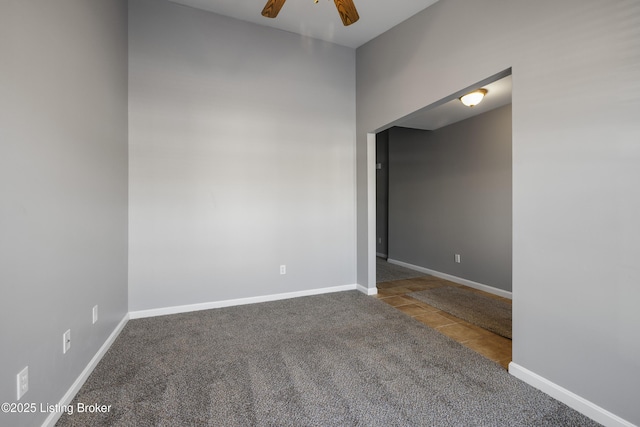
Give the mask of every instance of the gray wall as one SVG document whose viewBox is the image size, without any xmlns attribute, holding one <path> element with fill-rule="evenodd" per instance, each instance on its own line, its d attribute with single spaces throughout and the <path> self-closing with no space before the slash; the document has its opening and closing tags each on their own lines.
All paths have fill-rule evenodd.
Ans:
<svg viewBox="0 0 640 427">
<path fill-rule="evenodd" d="M 389 258 L 445 273 L 511 292 L 512 193 L 511 104 L 434 131 L 426 131 L 395 127 L 390 129 L 389 142 Z M 461 254 L 461 263 L 454 263 L 454 254 Z"/>
<path fill-rule="evenodd" d="M 125 1 L 65 0 L 0 1 L 0 293 L 0 402 L 14 402 L 16 398 L 16 374 L 28 364 L 30 390 L 20 401 L 58 403 L 63 396 L 127 312 L 127 10 Z M 0 414 L 0 424 L 4 426 L 40 426 L 48 414 L 39 412 L 35 414 Z M 69 327 L 72 332 L 72 347 L 65 356 L 62 352 L 62 335 Z M 99 304 L 99 322 L 92 326 L 92 306 Z"/>
<path fill-rule="evenodd" d="M 161 1 L 135 0 L 130 2 L 130 239 L 129 308 L 133 311 L 313 289 L 355 283 L 355 50 Z M 287 265 L 287 275 L 279 275 L 280 264 Z"/>
<path fill-rule="evenodd" d="M 396 120 L 508 68 L 513 69 L 513 281 L 514 315 L 513 360 L 519 365 L 636 424 L 640 424 L 640 409 L 636 403 L 640 392 L 640 342 L 637 338 L 640 313 L 635 306 L 640 299 L 640 244 L 640 200 L 636 183 L 640 182 L 640 122 L 638 118 L 640 111 L 640 2 L 633 0 L 568 0 L 564 1 L 442 0 L 357 50 L 358 283 L 368 284 L 368 221 L 367 132 L 376 132 Z"/>
<path fill-rule="evenodd" d="M 376 254 L 388 255 L 388 225 L 389 169 L 389 131 L 387 130 L 376 134 L 376 164 L 381 164 L 381 169 L 376 169 Z"/>
</svg>

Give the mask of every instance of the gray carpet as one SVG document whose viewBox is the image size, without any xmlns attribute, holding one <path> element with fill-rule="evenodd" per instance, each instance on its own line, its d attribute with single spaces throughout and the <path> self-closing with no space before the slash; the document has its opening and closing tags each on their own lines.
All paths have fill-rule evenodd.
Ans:
<svg viewBox="0 0 640 427">
<path fill-rule="evenodd" d="M 447 286 L 410 293 L 408 296 L 426 303 L 455 316 L 507 338 L 512 339 L 512 308 L 510 304 L 469 290 Z"/>
<path fill-rule="evenodd" d="M 61 417 L 57 426 L 444 426 L 593 426 L 597 424 L 550 397 L 511 376 L 501 367 L 372 297 L 351 291 L 265 303 L 130 321 L 75 398 L 74 402 L 110 404 L 113 410 L 106 414 L 75 413 Z"/>
<path fill-rule="evenodd" d="M 387 262 L 384 258 L 376 257 L 376 283 L 389 282 L 391 281 L 409 279 L 424 276 L 427 274 Z"/>
</svg>

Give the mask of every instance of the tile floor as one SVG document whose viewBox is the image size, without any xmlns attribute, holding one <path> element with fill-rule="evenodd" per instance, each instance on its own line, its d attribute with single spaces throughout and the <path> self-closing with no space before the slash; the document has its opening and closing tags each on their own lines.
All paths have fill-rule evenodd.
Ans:
<svg viewBox="0 0 640 427">
<path fill-rule="evenodd" d="M 498 335 L 456 317 L 427 304 L 407 296 L 408 293 L 438 287 L 445 285 L 459 287 L 493 298 L 505 301 L 511 304 L 511 300 L 431 276 L 385 282 L 377 284 L 378 291 L 377 298 L 430 327 L 431 327 L 479 353 L 507 369 L 512 356 L 511 349 L 511 340 Z"/>
</svg>

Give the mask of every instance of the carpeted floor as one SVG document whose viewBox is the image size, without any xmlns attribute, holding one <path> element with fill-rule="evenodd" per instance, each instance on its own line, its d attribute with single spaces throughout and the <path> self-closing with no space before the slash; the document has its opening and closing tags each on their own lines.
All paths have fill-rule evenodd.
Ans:
<svg viewBox="0 0 640 427">
<path fill-rule="evenodd" d="M 57 426 L 448 426 L 593 426 L 598 425 L 557 401 L 511 376 L 499 366 L 376 299 L 353 291 L 130 321 L 73 401 L 112 405 L 107 414 L 75 413 L 61 417 Z"/>
<path fill-rule="evenodd" d="M 391 281 L 409 279 L 424 276 L 426 275 L 423 273 L 394 264 L 388 262 L 384 259 L 376 256 L 376 283 L 389 282 Z"/>
<path fill-rule="evenodd" d="M 426 303 L 443 311 L 507 338 L 512 339 L 512 309 L 510 304 L 497 299 L 482 295 L 474 291 L 455 287 L 445 286 L 406 294 L 410 297 Z"/>
</svg>

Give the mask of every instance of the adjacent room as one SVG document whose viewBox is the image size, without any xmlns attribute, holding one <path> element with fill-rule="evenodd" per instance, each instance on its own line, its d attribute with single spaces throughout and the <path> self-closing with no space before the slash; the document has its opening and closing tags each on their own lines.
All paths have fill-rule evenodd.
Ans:
<svg viewBox="0 0 640 427">
<path fill-rule="evenodd" d="M 512 247 L 512 127 L 511 106 L 512 78 L 508 69 L 486 84 L 478 84 L 482 97 L 468 106 L 457 95 L 435 107 L 428 107 L 416 112 L 395 126 L 376 135 L 376 279 L 379 299 L 507 368 L 511 360 L 512 340 Z"/>
<path fill-rule="evenodd" d="M 584 425 L 640 426 L 640 312 L 639 259 L 640 175 L 640 1 L 580 0 L 523 2 L 444 0 L 348 1 L 266 0 L 1 0 L 0 5 L 0 397 L 0 425 L 20 427 L 66 425 Z M 489 286 L 513 303 L 512 352 L 508 358 L 486 358 L 411 314 L 383 301 L 393 287 L 377 287 L 377 254 L 439 279 Z M 489 85 L 507 72 L 512 78 L 511 102 L 483 114 L 510 125 L 510 152 L 500 158 L 455 146 L 424 157 L 417 155 L 448 131 L 459 132 L 483 115 L 427 130 L 415 126 L 419 115 Z M 376 134 L 389 138 L 390 178 L 386 249 L 378 247 Z M 432 179 L 449 180 L 448 186 L 423 186 Z M 415 198 L 417 187 L 431 192 Z M 498 126 L 476 123 L 481 131 Z"/>
</svg>

